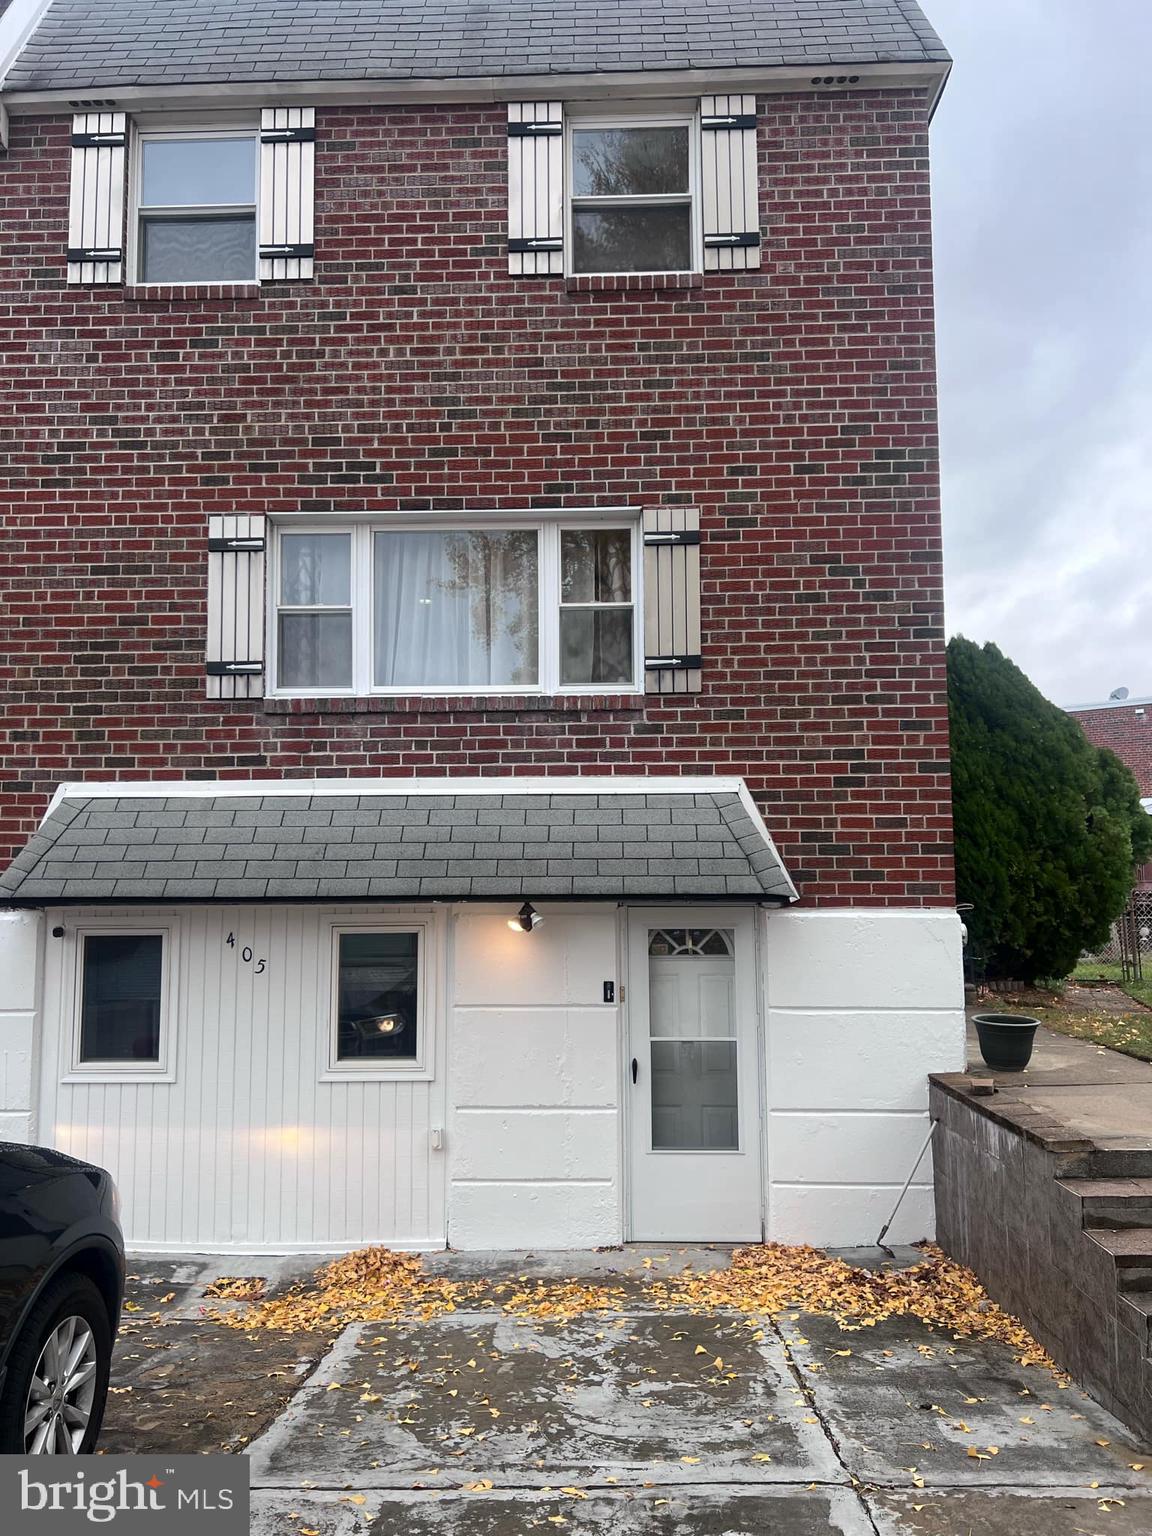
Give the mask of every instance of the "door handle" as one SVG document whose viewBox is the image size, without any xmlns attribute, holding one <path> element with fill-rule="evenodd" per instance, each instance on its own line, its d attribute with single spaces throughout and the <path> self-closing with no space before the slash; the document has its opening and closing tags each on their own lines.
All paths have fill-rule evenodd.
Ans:
<svg viewBox="0 0 1152 1536">
<path fill-rule="evenodd" d="M 635 1086 L 638 1076 L 638 1062 L 637 1058 L 633 1057 L 631 1063 L 631 1071 L 632 1081 Z"/>
</svg>

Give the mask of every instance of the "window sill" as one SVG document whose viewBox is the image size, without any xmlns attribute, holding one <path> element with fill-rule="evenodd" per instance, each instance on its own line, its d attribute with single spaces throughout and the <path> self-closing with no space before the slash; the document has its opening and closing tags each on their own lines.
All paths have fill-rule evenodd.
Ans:
<svg viewBox="0 0 1152 1536">
<path fill-rule="evenodd" d="M 214 303 L 255 302 L 261 294 L 261 285 L 255 281 L 248 283 L 213 283 L 168 285 L 146 284 L 125 284 L 123 291 L 125 301 L 149 304 L 163 304 L 181 302 Z"/>
<path fill-rule="evenodd" d="M 432 1068 L 414 1063 L 410 1068 L 396 1067 L 389 1070 L 366 1068 L 329 1068 L 321 1072 L 318 1079 L 319 1083 L 377 1083 L 426 1082 L 435 1080 Z"/>
<path fill-rule="evenodd" d="M 98 1084 L 175 1084 L 176 1076 L 174 1069 L 149 1070 L 144 1068 L 131 1069 L 101 1068 L 87 1069 L 74 1067 L 59 1078 L 62 1084 L 72 1086 Z"/>
<path fill-rule="evenodd" d="M 387 713 L 407 714 L 418 713 L 456 714 L 495 711 L 503 713 L 555 712 L 572 713 L 615 711 L 643 711 L 647 696 L 641 693 L 606 694 L 511 695 L 376 696 L 360 697 L 266 697 L 263 701 L 265 713 L 294 715 Z"/>
<path fill-rule="evenodd" d="M 605 294 L 633 291 L 654 291 L 695 289 L 703 286 L 703 274 L 698 272 L 688 273 L 633 273 L 570 275 L 565 279 L 568 293 Z"/>
</svg>

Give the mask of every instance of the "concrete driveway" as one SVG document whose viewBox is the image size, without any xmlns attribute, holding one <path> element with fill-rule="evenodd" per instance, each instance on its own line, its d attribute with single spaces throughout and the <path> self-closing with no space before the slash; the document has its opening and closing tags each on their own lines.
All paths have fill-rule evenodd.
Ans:
<svg viewBox="0 0 1152 1536">
<path fill-rule="evenodd" d="M 829 1319 L 791 1314 L 771 1325 L 737 1314 L 657 1310 L 644 1295 L 642 1253 L 498 1257 L 492 1269 L 567 1277 L 580 1267 L 626 1289 L 618 1311 L 589 1313 L 565 1324 L 486 1311 L 459 1312 L 427 1322 L 352 1325 L 330 1344 L 314 1335 L 240 1334 L 206 1320 L 200 1297 L 220 1263 L 162 1260 L 133 1264 L 140 1315 L 129 1316 L 105 1442 L 106 1450 L 248 1449 L 252 1465 L 254 1533 L 334 1536 L 519 1536 L 523 1532 L 665 1536 L 905 1536 L 1147 1536 L 1152 1520 L 1152 1461 L 1117 1422 L 1073 1386 L 1062 1389 L 1046 1370 L 1020 1367 L 1002 1344 L 953 1340 L 907 1318 L 845 1334 Z M 294 1266 L 250 1260 L 222 1267 L 289 1276 Z M 698 1259 L 712 1268 L 724 1257 L 712 1251 Z"/>
</svg>

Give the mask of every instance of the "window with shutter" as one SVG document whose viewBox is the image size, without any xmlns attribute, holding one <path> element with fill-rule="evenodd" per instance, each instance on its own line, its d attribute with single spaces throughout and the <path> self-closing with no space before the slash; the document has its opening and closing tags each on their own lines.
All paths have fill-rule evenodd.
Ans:
<svg viewBox="0 0 1152 1536">
<path fill-rule="evenodd" d="M 645 692 L 663 694 L 700 692 L 702 687 L 700 577 L 700 521 L 698 508 L 648 508 L 643 515 L 644 577 Z"/>
<path fill-rule="evenodd" d="M 508 112 L 508 176 L 509 198 L 508 229 L 509 272 L 516 276 L 560 274 L 564 272 L 563 243 L 564 207 L 563 182 L 563 114 L 560 102 L 509 103 Z"/>
<path fill-rule="evenodd" d="M 115 284 L 123 282 L 123 258 L 127 125 L 125 113 L 117 112 L 78 113 L 73 119 L 67 271 L 67 283 L 88 285 Z"/>
<path fill-rule="evenodd" d="M 265 517 L 257 515 L 219 515 L 209 517 L 206 661 L 207 697 L 220 699 L 257 698 L 264 695 L 264 613 Z"/>
<path fill-rule="evenodd" d="M 754 95 L 705 96 L 701 102 L 701 158 L 705 270 L 750 270 L 761 266 L 761 252 L 756 103 Z"/>
<path fill-rule="evenodd" d="M 266 108 L 261 115 L 260 226 L 260 276 L 262 281 L 312 279 L 314 268 L 314 194 L 315 110 L 308 107 Z"/>
</svg>

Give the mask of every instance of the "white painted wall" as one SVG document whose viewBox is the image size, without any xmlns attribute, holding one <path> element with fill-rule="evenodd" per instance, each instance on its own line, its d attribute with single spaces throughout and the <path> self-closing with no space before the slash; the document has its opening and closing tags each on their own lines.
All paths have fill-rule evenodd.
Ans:
<svg viewBox="0 0 1152 1536">
<path fill-rule="evenodd" d="M 928 1130 L 926 1077 L 929 1072 L 962 1070 L 965 1062 L 960 922 L 954 913 L 938 910 L 782 910 L 766 914 L 764 937 L 769 1190 L 768 1237 L 776 1241 L 836 1245 L 871 1244 L 888 1216 Z M 932 1235 L 934 1225 L 930 1153 L 922 1164 L 887 1240 L 902 1243 Z"/>
<path fill-rule="evenodd" d="M 611 905 L 541 906 L 546 923 L 531 934 L 508 929 L 509 909 L 459 908 L 455 918 L 454 967 L 449 1074 L 449 1242 L 458 1248 L 588 1247 L 620 1241 L 622 1226 L 619 1123 L 619 1009 L 602 1001 L 604 980 L 618 981 L 617 910 Z"/>
<path fill-rule="evenodd" d="M 40 947 L 44 924 L 42 914 L 32 911 L 0 910 L 0 1140 L 27 1143 L 33 1141 L 34 1091 L 34 1058 L 40 978 Z"/>
<path fill-rule="evenodd" d="M 507 928 L 510 906 L 441 908 L 434 916 L 438 947 L 430 1078 L 399 1081 L 325 1080 L 331 923 L 338 910 L 315 907 L 189 907 L 155 911 L 0 913 L 0 1136 L 43 1140 L 110 1167 L 122 1189 L 129 1240 L 137 1247 L 246 1251 L 335 1250 L 378 1241 L 396 1246 L 469 1248 L 588 1247 L 619 1241 L 623 1230 L 621 1009 L 602 1000 L 604 980 L 621 983 L 618 910 L 608 903 L 541 906 L 547 922 L 531 935 Z M 769 1235 L 776 1240 L 845 1245 L 874 1241 L 927 1130 L 926 1074 L 963 1067 L 960 922 L 948 911 L 815 910 L 762 914 Z M 129 927 L 174 923 L 180 936 L 174 1081 L 70 1081 L 68 1049 L 74 1009 L 67 965 L 75 931 L 88 917 Z M 924 1164 L 891 1236 L 896 1242 L 931 1234 L 931 1164 Z M 37 982 L 43 973 L 39 1119 L 33 1123 Z M 224 942 L 229 930 L 268 962 L 259 979 Z M 41 937 L 58 922 L 69 931 L 64 941 Z M 432 1130 L 444 1126 L 444 1151 L 431 1150 Z"/>
<path fill-rule="evenodd" d="M 431 1128 L 443 1124 L 443 1031 L 431 1040 L 435 1080 L 325 1080 L 333 910 L 310 907 L 201 907 L 90 914 L 129 927 L 172 923 L 179 937 L 179 978 L 175 991 L 176 1065 L 175 1081 L 67 1081 L 73 1008 L 68 968 L 76 930 L 88 915 L 71 911 L 47 915 L 69 931 L 65 940 L 47 939 L 44 1050 L 39 1137 L 111 1170 L 122 1192 L 126 1236 L 134 1247 L 223 1251 L 337 1250 L 377 1242 L 416 1247 L 444 1245 L 443 1156 L 431 1150 Z M 263 975 L 240 958 L 243 944 L 267 962 Z M 442 974 L 442 959 L 431 957 L 430 974 Z M 351 923 L 363 919 L 363 910 L 345 914 Z M 225 945 L 230 930 L 238 945 Z"/>
</svg>

